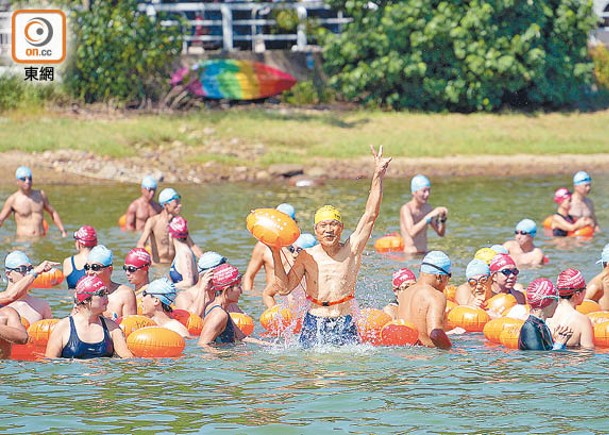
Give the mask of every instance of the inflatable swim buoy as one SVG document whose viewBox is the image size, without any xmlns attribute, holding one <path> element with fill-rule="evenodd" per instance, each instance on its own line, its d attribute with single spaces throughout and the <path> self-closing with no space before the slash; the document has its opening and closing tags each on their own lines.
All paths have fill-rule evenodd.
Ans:
<svg viewBox="0 0 609 435">
<path fill-rule="evenodd" d="M 593 341 L 595 346 L 602 347 L 609 347 L 609 321 L 605 321 L 594 325 L 594 334 Z"/>
<path fill-rule="evenodd" d="M 263 328 L 271 335 L 282 335 L 285 331 L 294 327 L 294 323 L 292 311 L 288 308 L 284 307 L 281 305 L 276 305 L 270 308 L 269 308 L 262 313 L 260 317 L 260 322 Z"/>
<path fill-rule="evenodd" d="M 251 211 L 246 220 L 246 224 L 247 228 L 256 239 L 267 245 L 279 248 L 289 246 L 297 240 L 300 235 L 300 230 L 294 220 L 289 216 L 275 209 L 267 208 L 262 208 Z"/>
<path fill-rule="evenodd" d="M 231 312 L 230 315 L 233 321 L 237 326 L 245 335 L 249 336 L 253 333 L 254 329 L 254 323 L 253 319 L 249 316 L 243 313 Z"/>
<path fill-rule="evenodd" d="M 49 230 L 49 226 L 48 222 L 44 219 L 43 218 L 43 223 L 42 223 L 44 231 L 44 235 L 47 235 Z"/>
<path fill-rule="evenodd" d="M 126 214 L 124 214 L 120 216 L 118 220 L 118 225 L 122 231 L 125 231 L 126 227 Z"/>
<path fill-rule="evenodd" d="M 593 312 L 602 311 L 600 305 L 596 302 L 592 300 L 587 299 L 583 299 L 585 300 L 579 305 L 576 308 L 577 311 L 584 314 L 593 313 Z"/>
<path fill-rule="evenodd" d="M 543 257 L 543 264 L 548 264 L 550 261 L 549 256 L 548 258 L 545 254 Z"/>
<path fill-rule="evenodd" d="M 45 289 L 51 288 L 56 286 L 62 283 L 64 279 L 63 272 L 59 269 L 55 268 L 51 268 L 48 272 L 41 273 L 36 277 L 31 286 L 32 288 Z"/>
<path fill-rule="evenodd" d="M 176 357 L 181 355 L 185 347 L 186 343 L 183 337 L 176 332 L 159 326 L 151 326 L 139 329 L 130 334 L 127 340 L 127 345 L 131 352 L 137 357 Z"/>
<path fill-rule="evenodd" d="M 571 237 L 591 238 L 594 234 L 594 228 L 591 226 L 585 226 L 583 227 L 578 229 L 574 231 L 569 231 L 567 235 Z"/>
<path fill-rule="evenodd" d="M 446 286 L 443 291 L 443 292 L 446 297 L 448 302 L 449 301 L 456 302 L 455 298 L 457 289 L 457 286 L 451 284 Z"/>
<path fill-rule="evenodd" d="M 542 226 L 546 229 L 552 229 L 551 227 L 553 215 L 548 215 L 544 220 Z"/>
<path fill-rule="evenodd" d="M 484 337 L 489 341 L 497 344 L 501 343 L 500 336 L 504 329 L 511 327 L 521 327 L 524 321 L 519 319 L 504 317 L 493 319 L 486 323 L 483 329 Z"/>
<path fill-rule="evenodd" d="M 375 250 L 379 253 L 392 252 L 400 252 L 404 250 L 404 242 L 401 236 L 397 233 L 390 233 L 380 238 L 375 241 L 374 246 Z"/>
<path fill-rule="evenodd" d="M 504 346 L 510 349 L 519 349 L 518 342 L 521 328 L 525 321 L 522 321 L 523 323 L 519 325 L 514 325 L 505 327 L 500 334 L 500 343 Z"/>
<path fill-rule="evenodd" d="M 28 342 L 25 344 L 12 344 L 10 358 L 16 360 L 21 360 L 32 361 L 44 358 L 49 337 L 53 329 L 60 319 L 45 319 L 37 321 L 30 325 L 26 318 L 21 317 L 21 321 L 24 326 L 28 324 L 26 328 L 28 332 Z"/>
<path fill-rule="evenodd" d="M 492 311 L 502 316 L 503 316 L 513 307 L 517 304 L 517 300 L 513 295 L 505 293 L 499 293 L 486 301 L 486 311 Z"/>
<path fill-rule="evenodd" d="M 359 334 L 363 342 L 369 343 L 375 345 L 381 345 L 381 331 L 385 325 L 392 321 L 392 318 L 382 310 L 371 308 L 365 308 L 361 310 L 360 314 L 357 318 L 356 322 Z"/>
<path fill-rule="evenodd" d="M 23 325 L 27 332 L 28 328 L 29 330 L 30 324 L 30 323 L 27 318 L 23 317 L 20 317 L 21 324 Z"/>
<path fill-rule="evenodd" d="M 594 325 L 605 322 L 609 322 L 609 311 L 595 311 L 597 312 L 593 312 L 586 314 L 587 316 L 591 321 L 593 325 Z"/>
<path fill-rule="evenodd" d="M 388 322 L 381 330 L 381 344 L 387 346 L 398 346 L 413 345 L 417 343 L 419 335 L 418 331 L 413 323 L 399 319 Z"/>
<path fill-rule="evenodd" d="M 47 343 L 51 333 L 56 325 L 60 319 L 43 319 L 33 323 L 28 329 L 28 333 L 29 339 L 35 346 L 40 346 L 46 348 Z"/>
<path fill-rule="evenodd" d="M 129 315 L 120 319 L 119 326 L 123 332 L 126 338 L 127 338 L 135 331 L 145 327 L 156 326 L 154 320 L 142 315 Z"/>
<path fill-rule="evenodd" d="M 460 327 L 464 329 L 468 332 L 482 332 L 485 325 L 490 319 L 490 317 L 487 312 L 481 309 L 462 305 L 451 310 L 447 317 L 450 328 Z"/>
<path fill-rule="evenodd" d="M 177 320 L 185 326 L 189 332 L 190 336 L 200 336 L 203 326 L 203 321 L 201 317 L 196 314 L 190 312 L 186 310 L 180 309 L 173 309 L 170 317 Z"/>
<path fill-rule="evenodd" d="M 447 316 L 449 312 L 453 309 L 459 305 L 455 302 L 450 300 L 447 300 L 446 303 L 445 313 Z"/>
</svg>

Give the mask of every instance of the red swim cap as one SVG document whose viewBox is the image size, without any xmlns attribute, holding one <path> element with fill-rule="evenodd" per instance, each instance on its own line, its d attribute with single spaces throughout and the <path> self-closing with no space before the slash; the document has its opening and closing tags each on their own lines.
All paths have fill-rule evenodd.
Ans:
<svg viewBox="0 0 609 435">
<path fill-rule="evenodd" d="M 225 263 L 215 268 L 212 277 L 211 283 L 214 290 L 219 291 L 234 285 L 239 284 L 241 280 L 241 276 L 238 269 L 234 266 L 228 263 Z"/>
<path fill-rule="evenodd" d="M 558 292 L 561 297 L 565 297 L 573 295 L 577 291 L 586 289 L 586 283 L 582 273 L 578 270 L 570 268 L 563 271 L 559 274 L 557 279 L 556 286 L 558 288 Z"/>
<path fill-rule="evenodd" d="M 189 232 L 188 231 L 187 222 L 184 218 L 180 216 L 176 216 L 169 222 L 168 227 L 169 234 L 174 238 L 180 239 L 184 239 L 188 237 Z"/>
<path fill-rule="evenodd" d="M 503 269 L 516 267 L 516 264 L 510 255 L 506 254 L 496 254 L 491 261 L 489 266 L 491 273 L 497 272 Z"/>
<path fill-rule="evenodd" d="M 411 281 L 416 281 L 416 277 L 414 273 L 410 269 L 406 268 L 403 268 L 393 273 L 392 280 L 392 285 L 397 288 L 401 286 L 404 282 Z"/>
<path fill-rule="evenodd" d="M 152 261 L 149 253 L 145 249 L 141 248 L 134 248 L 129 252 L 125 258 L 124 264 L 126 265 L 133 266 L 138 268 L 142 268 L 146 266 L 150 266 Z"/>
<path fill-rule="evenodd" d="M 93 247 L 97 245 L 97 236 L 96 231 L 93 227 L 88 225 L 84 225 L 77 230 L 73 235 L 73 237 L 86 247 Z"/>
<path fill-rule="evenodd" d="M 557 204 L 561 204 L 565 199 L 571 198 L 572 195 L 570 191 L 566 188 L 562 187 L 562 188 L 557 189 L 554 194 L 554 200 Z"/>
<path fill-rule="evenodd" d="M 92 275 L 88 275 L 81 278 L 77 283 L 75 291 L 75 296 L 74 298 L 76 303 L 80 303 L 88 299 L 94 294 L 100 290 L 107 288 L 98 276 Z"/>
<path fill-rule="evenodd" d="M 528 304 L 533 308 L 544 308 L 550 305 L 553 300 L 558 301 L 558 291 L 552 282 L 546 278 L 538 278 L 531 282 L 527 288 L 526 297 Z"/>
</svg>

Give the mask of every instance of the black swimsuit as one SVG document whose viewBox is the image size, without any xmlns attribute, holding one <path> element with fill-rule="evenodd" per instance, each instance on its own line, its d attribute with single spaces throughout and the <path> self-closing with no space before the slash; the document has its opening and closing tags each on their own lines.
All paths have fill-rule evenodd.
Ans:
<svg viewBox="0 0 609 435">
<path fill-rule="evenodd" d="M 89 343 L 81 341 L 77 333 L 73 318 L 72 316 L 69 317 L 70 325 L 70 336 L 68 342 L 65 346 L 62 351 L 61 357 L 65 358 L 88 359 L 100 357 L 112 357 L 114 353 L 113 341 L 110 334 L 103 317 L 100 318 L 104 334 L 102 341 L 95 343 Z"/>
<path fill-rule="evenodd" d="M 553 234 L 553 236 L 560 237 L 566 237 L 568 234 L 568 232 L 564 230 L 557 228 L 556 228 L 552 230 Z M 571 224 L 575 222 L 575 219 L 570 215 L 565 216 L 560 214 L 561 213 L 554 213 L 557 215 L 561 217 L 565 220 Z"/>
</svg>

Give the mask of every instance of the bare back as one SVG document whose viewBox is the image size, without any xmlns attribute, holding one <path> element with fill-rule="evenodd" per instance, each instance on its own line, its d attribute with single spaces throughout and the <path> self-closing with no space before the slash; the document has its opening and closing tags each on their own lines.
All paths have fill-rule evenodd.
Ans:
<svg viewBox="0 0 609 435">
<path fill-rule="evenodd" d="M 587 286 L 585 298 L 593 300 L 599 303 L 603 311 L 609 311 L 609 269 L 604 269 L 601 273 L 596 276 L 589 282 Z"/>
<path fill-rule="evenodd" d="M 427 251 L 427 227 L 412 236 L 408 228 L 411 228 L 422 220 L 433 209 L 431 205 L 427 203 L 423 204 L 419 209 L 416 205 L 416 203 L 413 199 L 402 206 L 400 212 L 400 225 L 401 235 L 404 241 L 404 252 L 409 253 L 423 253 Z"/>
<path fill-rule="evenodd" d="M 150 243 L 152 259 L 154 263 L 171 263 L 175 255 L 174 247 L 169 235 L 168 228 L 169 218 L 166 212 L 150 217 L 146 223 L 144 232 L 140 241 L 147 235 Z M 138 245 L 144 245 L 145 241 L 142 243 L 138 243 Z"/>
<path fill-rule="evenodd" d="M 580 347 L 593 348 L 593 327 L 590 318 L 579 312 L 570 304 L 568 300 L 561 299 L 561 300 L 552 318 L 547 319 L 547 323 L 552 331 L 559 325 L 567 325 L 573 332 L 573 334 L 566 343 L 567 347 Z"/>
<path fill-rule="evenodd" d="M 446 306 L 446 298 L 444 294 L 428 284 L 422 283 L 418 283 L 400 293 L 399 298 L 399 305 L 398 318 L 408 321 L 413 322 L 419 332 L 419 341 L 424 345 L 430 347 L 436 347 L 430 337 L 431 331 L 435 329 L 443 329 L 444 317 L 444 313 Z"/>
</svg>

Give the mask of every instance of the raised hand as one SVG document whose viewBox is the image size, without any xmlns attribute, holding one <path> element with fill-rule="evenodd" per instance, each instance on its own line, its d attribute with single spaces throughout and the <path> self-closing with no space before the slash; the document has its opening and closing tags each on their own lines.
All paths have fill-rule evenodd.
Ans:
<svg viewBox="0 0 609 435">
<path fill-rule="evenodd" d="M 370 148 L 375 161 L 375 171 L 380 177 L 384 177 L 389 164 L 393 158 L 383 158 L 383 147 L 381 144 L 377 153 L 373 145 L 370 145 Z"/>
</svg>

